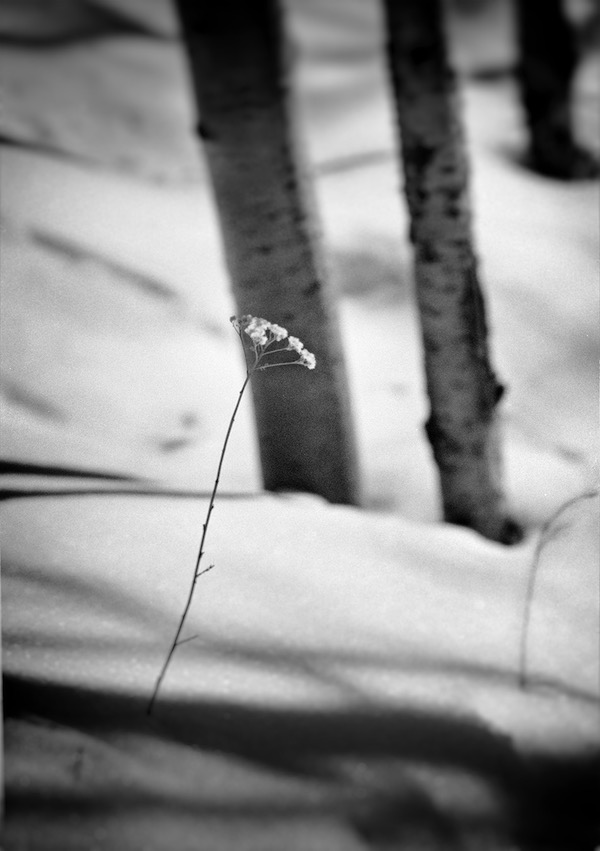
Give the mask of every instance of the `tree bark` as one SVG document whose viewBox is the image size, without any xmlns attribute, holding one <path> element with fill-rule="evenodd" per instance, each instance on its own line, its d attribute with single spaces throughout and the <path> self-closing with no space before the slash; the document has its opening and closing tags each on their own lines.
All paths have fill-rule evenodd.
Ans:
<svg viewBox="0 0 600 851">
<path fill-rule="evenodd" d="M 470 527 L 488 538 L 508 543 L 518 538 L 518 527 L 506 516 L 502 492 L 500 456 L 496 407 L 502 391 L 489 362 L 486 317 L 472 242 L 466 155 L 459 117 L 455 79 L 447 59 L 440 0 L 385 0 L 389 63 L 398 121 L 406 195 L 411 220 L 410 235 L 414 248 L 415 281 L 424 347 L 426 381 L 431 410 L 426 430 L 439 471 L 445 520 Z"/>
<path fill-rule="evenodd" d="M 579 58 L 575 32 L 566 15 L 561 0 L 515 0 L 517 30 L 520 58 L 517 70 L 517 79 L 529 134 L 529 163 L 534 170 L 546 176 L 564 179 L 584 179 L 598 175 L 598 163 L 591 152 L 584 149 L 575 139 L 571 112 L 572 84 Z"/>
<path fill-rule="evenodd" d="M 311 371 L 298 367 L 266 370 L 253 377 L 252 386 L 264 486 L 269 490 L 292 489 L 316 493 L 335 503 L 357 504 L 359 496 L 357 464 L 348 390 L 338 326 L 322 256 L 308 173 L 304 165 L 296 127 L 294 100 L 288 77 L 288 49 L 278 0 L 177 0 L 200 120 L 197 131 L 203 143 L 217 206 L 228 269 L 238 314 L 258 315 L 284 326 L 317 356 L 317 370 Z"/>
</svg>

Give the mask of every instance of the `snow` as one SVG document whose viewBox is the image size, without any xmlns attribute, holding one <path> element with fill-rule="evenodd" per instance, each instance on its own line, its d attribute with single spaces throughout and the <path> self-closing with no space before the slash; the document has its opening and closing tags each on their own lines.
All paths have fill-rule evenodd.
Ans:
<svg viewBox="0 0 600 851">
<path fill-rule="evenodd" d="M 288 824 L 289 847 L 355 847 L 356 837 L 350 830 L 358 806 L 383 795 L 396 794 L 405 813 L 404 796 L 423 793 L 460 825 L 470 809 L 494 823 L 502 816 L 521 759 L 593 753 L 598 746 L 597 622 L 598 600 L 597 504 L 577 503 L 566 529 L 542 548 L 529 632 L 525 689 L 518 682 L 527 586 L 534 542 L 508 549 L 483 540 L 470 531 L 328 505 L 315 497 L 294 495 L 224 496 L 213 513 L 205 561 L 216 566 L 201 579 L 183 638 L 195 638 L 178 647 L 150 723 L 143 712 L 180 615 L 193 570 L 206 498 L 135 493 L 131 485 L 99 495 L 97 483 L 84 481 L 57 494 L 8 500 L 2 516 L 7 530 L 3 574 L 5 671 L 20 678 L 8 704 L 50 720 L 46 735 L 39 719 L 8 721 L 7 783 L 14 796 L 37 790 L 53 806 L 59 790 L 72 802 L 70 820 L 53 819 L 55 844 L 39 841 L 31 847 L 77 848 L 82 836 L 95 835 L 95 848 L 162 848 L 171 829 L 180 848 L 200 829 L 207 849 L 283 847 L 277 822 L 283 798 L 298 807 L 308 797 L 326 823 L 313 823 L 312 810 Z M 489 846 L 467 826 L 464 839 L 477 847 L 503 847 L 494 828 L 495 844 Z M 188 805 L 189 816 L 171 826 L 173 801 Z M 275 779 L 261 760 L 282 759 L 284 774 Z M 31 828 L 13 815 L 13 838 L 28 836 Z M 31 810 L 38 830 L 48 822 L 43 810 Z M 134 808 L 126 803 L 134 788 L 138 797 Z M 139 807 L 147 815 L 137 831 Z M 151 838 L 147 832 L 147 820 L 157 825 Z"/>
<path fill-rule="evenodd" d="M 185 635 L 197 637 L 178 648 L 151 720 L 143 711 L 182 611 L 224 431 L 244 375 L 238 345 L 227 319 L 233 311 L 211 195 L 189 134 L 191 116 L 177 43 L 136 34 L 49 46 L 45 64 L 27 45 L 12 46 L 5 132 L 22 145 L 2 147 L 3 409 L 4 458 L 17 467 L 3 476 L 3 667 L 6 677 L 7 848 L 78 849 L 363 849 L 365 823 L 400 832 L 398 848 L 449 847 L 449 819 L 459 848 L 510 850 L 512 809 L 527 797 L 528 772 L 597 756 L 600 745 L 598 498 L 593 494 L 560 506 L 595 487 L 598 460 L 598 187 L 591 183 L 567 185 L 530 175 L 518 162 L 524 132 L 510 80 L 464 80 L 463 93 L 471 160 L 475 236 L 490 315 L 494 363 L 508 390 L 502 413 L 506 492 L 511 511 L 528 530 L 524 543 L 507 549 L 440 522 L 436 475 L 422 427 L 427 411 L 404 206 L 394 156 L 393 127 L 374 9 L 353 1 L 342 14 L 323 4 L 293 6 L 301 116 L 347 357 L 363 478 L 363 507 L 334 507 L 311 495 L 262 493 L 249 398 L 236 419 L 204 558 L 216 568 L 200 579 Z M 594 84 L 592 56 L 579 74 L 577 111 L 581 133 L 595 147 Z M 512 61 L 505 30 L 492 51 L 467 51 L 459 29 L 453 32 L 459 67 Z M 546 800 L 545 820 L 586 825 L 585 794 Z M 172 35 L 172 21 L 153 3 L 153 32 Z M 527 684 L 518 684 L 525 637 Z M 399 817 L 379 810 L 390 799 Z M 530 620 L 524 619 L 532 579 Z"/>
<path fill-rule="evenodd" d="M 200 581 L 196 610 L 187 632 L 200 637 L 180 654 L 174 690 L 183 696 L 301 704 L 347 700 L 345 681 L 352 682 L 357 693 L 387 701 L 407 698 L 412 687 L 385 669 L 439 668 L 437 701 L 459 708 L 463 679 L 443 673 L 460 667 L 514 677 L 532 552 L 531 544 L 509 549 L 490 544 L 467 530 L 424 525 L 400 518 L 327 505 L 316 497 L 293 496 L 223 497 L 211 521 L 208 561 L 219 567 Z M 19 610 L 7 611 L 5 630 L 27 635 L 27 645 L 38 649 L 19 668 L 25 676 L 38 677 L 62 671 L 69 681 L 107 688 L 116 682 L 147 692 L 161 647 L 166 647 L 183 605 L 195 561 L 200 523 L 206 512 L 206 499 L 126 494 L 16 500 L 4 510 L 10 528 L 20 533 L 7 547 L 6 592 L 23 601 Z M 561 651 L 556 684 L 594 694 L 597 684 L 576 640 L 583 616 L 591 617 L 597 607 L 594 598 L 594 550 L 586 554 L 578 542 L 581 561 L 571 573 L 541 566 L 541 597 L 563 597 L 562 606 L 573 605 L 543 631 L 538 621 L 535 650 L 539 653 L 562 620 Z M 285 657 L 326 662 L 327 677 L 322 683 L 311 670 L 288 670 L 280 663 Z M 12 565 L 35 564 L 37 553 L 46 553 L 53 580 L 49 588 L 46 572 L 24 575 Z M 65 608 L 65 592 L 77 587 L 78 606 Z M 89 671 L 85 645 L 93 647 L 97 664 Z M 10 669 L 13 652 L 9 644 L 4 658 Z M 585 531 L 571 534 L 575 541 L 590 536 Z M 257 667 L 244 670 L 254 655 Z M 103 636 L 111 638 L 103 652 Z M 128 653 L 119 652 L 127 641 Z"/>
</svg>

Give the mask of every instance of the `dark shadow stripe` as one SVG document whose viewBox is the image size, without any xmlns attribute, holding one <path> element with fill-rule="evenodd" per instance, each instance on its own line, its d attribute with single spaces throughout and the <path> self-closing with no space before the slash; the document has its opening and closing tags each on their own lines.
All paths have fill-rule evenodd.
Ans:
<svg viewBox="0 0 600 851">
<path fill-rule="evenodd" d="M 211 490 L 203 491 L 152 487 L 150 480 L 147 488 L 133 486 L 140 483 L 139 479 L 129 479 L 123 478 L 124 483 L 131 482 L 132 486 L 115 487 L 100 487 L 96 486 L 82 487 L 63 487 L 57 486 L 56 488 L 28 487 L 25 481 L 20 488 L 0 485 L 0 501 L 45 497 L 56 497 L 60 498 L 71 497 L 122 496 L 137 496 L 161 498 L 170 497 L 181 499 L 189 498 L 196 499 L 209 499 Z M 256 499 L 266 495 L 262 492 L 219 492 L 218 500 L 233 500 Z M 122 480 L 117 477 L 111 477 L 107 475 L 103 480 Z M 82 478 L 86 478 L 87 474 L 81 474 Z M 94 478 L 99 478 L 95 473 Z"/>
<path fill-rule="evenodd" d="M 130 481 L 141 481 L 136 477 L 123 474 L 117 474 L 85 469 L 56 466 L 17 461 L 0 460 L 0 475 L 17 475 L 56 476 L 82 478 L 95 478 L 105 480 Z"/>
</svg>

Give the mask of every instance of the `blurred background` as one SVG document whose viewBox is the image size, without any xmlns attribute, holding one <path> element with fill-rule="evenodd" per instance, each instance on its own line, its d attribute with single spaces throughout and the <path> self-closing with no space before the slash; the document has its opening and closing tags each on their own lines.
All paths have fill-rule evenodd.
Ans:
<svg viewBox="0 0 600 851">
<path fill-rule="evenodd" d="M 5 0 L 0 10 L 4 104 L 1 120 L 3 345 L 2 360 L 3 457 L 7 474 L 31 477 L 48 472 L 148 477 L 171 487 L 207 489 L 242 368 L 228 318 L 233 309 L 204 158 L 194 136 L 194 110 L 173 8 L 169 0 Z M 513 72 L 517 61 L 514 10 L 509 0 L 451 0 L 447 6 L 448 47 L 461 81 L 472 173 L 476 242 L 490 304 L 495 361 L 510 390 L 506 404 L 508 490 L 520 513 L 543 516 L 588 484 L 595 462 L 597 388 L 596 357 L 597 196 L 594 182 L 567 185 L 532 174 L 522 165 L 526 134 Z M 294 52 L 300 126 L 313 175 L 326 256 L 339 305 L 353 392 L 367 507 L 397 509 L 410 516 L 434 520 L 439 514 L 436 480 L 422 426 L 426 413 L 418 325 L 413 304 L 411 263 L 385 60 L 381 7 L 373 0 L 291 0 L 285 5 Z M 598 5 L 590 0 L 571 0 L 566 5 L 582 53 L 574 84 L 573 117 L 577 136 L 590 150 L 599 151 L 598 80 Z M 249 405 L 236 426 L 223 488 L 251 491 L 261 488 Z M 538 489 L 534 509 L 524 492 Z"/>
</svg>

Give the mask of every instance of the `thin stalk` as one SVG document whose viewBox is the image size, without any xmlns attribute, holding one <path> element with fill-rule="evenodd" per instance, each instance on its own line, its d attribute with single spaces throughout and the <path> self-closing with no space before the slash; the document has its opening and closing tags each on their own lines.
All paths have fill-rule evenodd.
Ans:
<svg viewBox="0 0 600 851">
<path fill-rule="evenodd" d="M 192 579 L 186 603 L 177 628 L 176 633 L 156 682 L 152 695 L 147 708 L 147 714 L 151 715 L 160 687 L 165 676 L 176 648 L 190 639 L 180 640 L 180 636 L 193 599 L 196 584 L 199 577 L 212 569 L 215 565 L 211 565 L 207 568 L 200 570 L 201 561 L 204 554 L 204 547 L 210 519 L 214 506 L 222 469 L 225 454 L 237 412 L 241 403 L 242 398 L 251 376 L 253 370 L 249 369 L 238 396 L 227 430 L 221 452 L 216 475 L 205 520 L 203 524 L 203 529 Z"/>
<path fill-rule="evenodd" d="M 548 526 L 545 526 L 541 533 L 536 545 L 531 568 L 529 573 L 524 606 L 519 654 L 519 685 L 522 690 L 527 686 L 527 669 L 528 635 L 533 601 L 541 551 L 545 540 L 545 536 Z"/>
<path fill-rule="evenodd" d="M 524 690 L 527 685 L 528 645 L 528 636 L 532 613 L 532 609 L 542 550 L 553 536 L 553 527 L 560 516 L 567 510 L 582 500 L 592 498 L 597 495 L 597 491 L 590 491 L 572 498 L 559 507 L 542 528 L 535 550 L 529 575 L 525 598 L 519 653 L 518 679 L 520 688 Z"/>
</svg>

